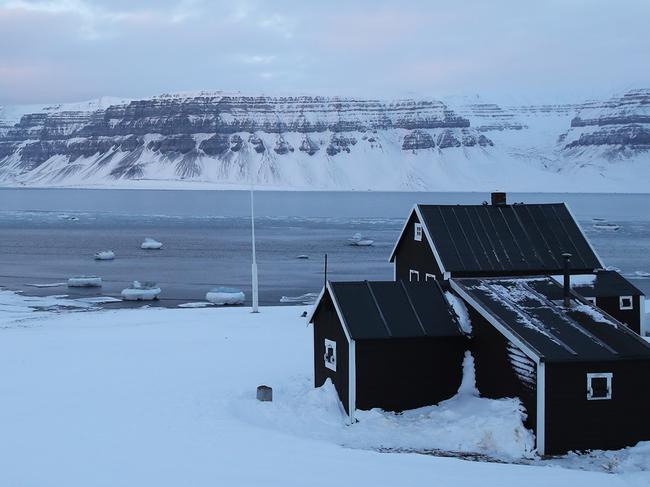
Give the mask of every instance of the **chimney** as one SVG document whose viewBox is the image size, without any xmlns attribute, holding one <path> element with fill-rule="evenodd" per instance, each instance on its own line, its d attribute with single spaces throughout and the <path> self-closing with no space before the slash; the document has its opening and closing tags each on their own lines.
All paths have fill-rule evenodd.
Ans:
<svg viewBox="0 0 650 487">
<path fill-rule="evenodd" d="M 506 193 L 504 192 L 492 192 L 491 195 L 491 202 L 492 206 L 506 206 L 507 202 Z"/>
<path fill-rule="evenodd" d="M 571 297 L 570 284 L 570 260 L 573 254 L 567 253 L 563 253 L 562 256 L 564 260 L 564 271 L 563 288 L 564 306 L 569 309 L 570 306 Z"/>
</svg>

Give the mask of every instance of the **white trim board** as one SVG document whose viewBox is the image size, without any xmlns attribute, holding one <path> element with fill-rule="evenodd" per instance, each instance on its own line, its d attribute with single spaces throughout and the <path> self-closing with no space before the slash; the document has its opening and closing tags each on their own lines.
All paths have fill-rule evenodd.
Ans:
<svg viewBox="0 0 650 487">
<path fill-rule="evenodd" d="M 326 287 L 334 305 L 335 310 L 339 318 L 348 343 L 348 412 L 349 410 L 348 416 L 350 424 L 355 423 L 356 397 L 356 349 L 355 342 L 351 337 L 348 326 L 334 294 L 328 280 Z"/>
<path fill-rule="evenodd" d="M 308 324 L 312 322 L 315 313 L 324 295 L 326 290 L 326 286 L 323 286 L 323 287 L 311 310 L 307 316 L 307 322 Z"/>
<path fill-rule="evenodd" d="M 416 213 L 419 220 L 422 224 L 422 227 L 435 259 L 439 267 L 440 271 L 443 275 L 446 273 L 446 270 L 432 238 L 429 232 L 428 226 L 425 223 L 422 215 L 419 208 L 419 205 L 416 205 L 415 208 Z"/>
<path fill-rule="evenodd" d="M 537 365 L 536 378 L 536 447 L 538 454 L 543 456 L 545 452 L 545 370 L 545 364 L 543 361 L 539 361 Z"/>
<path fill-rule="evenodd" d="M 348 416 L 350 424 L 355 423 L 356 399 L 356 341 L 350 340 L 348 346 L 349 350 L 348 371 L 348 409 L 349 413 Z"/>
<path fill-rule="evenodd" d="M 565 207 L 574 221 L 576 225 L 584 239 L 587 243 L 589 247 L 596 257 L 596 258 L 600 265 L 600 268 L 604 269 L 605 266 L 601 258 L 594 248 L 584 232 L 579 222 L 576 218 L 569 205 L 565 202 L 563 202 Z"/>
<path fill-rule="evenodd" d="M 640 311 L 640 333 L 641 337 L 645 337 L 648 333 L 646 316 L 645 304 L 646 306 L 646 299 L 644 294 L 639 296 L 640 303 L 639 307 Z"/>
<path fill-rule="evenodd" d="M 399 244 L 401 241 L 405 231 L 406 231 L 409 222 L 414 212 L 417 205 L 414 205 L 408 215 L 399 234 L 399 236 L 396 241 L 390 255 L 389 262 L 392 262 L 394 257 L 395 257 L 395 253 Z"/>
</svg>

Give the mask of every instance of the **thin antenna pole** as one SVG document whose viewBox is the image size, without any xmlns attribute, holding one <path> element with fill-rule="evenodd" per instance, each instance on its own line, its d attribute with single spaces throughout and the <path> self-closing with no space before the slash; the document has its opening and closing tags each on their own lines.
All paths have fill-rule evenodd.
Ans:
<svg viewBox="0 0 650 487">
<path fill-rule="evenodd" d="M 328 286 L 327 285 L 327 274 L 328 260 L 328 256 L 326 253 L 324 256 L 324 287 Z"/>
<path fill-rule="evenodd" d="M 255 226 L 254 219 L 254 175 L 253 173 L 251 180 L 250 198 L 251 202 L 251 221 L 252 243 L 252 313 L 258 313 L 258 272 L 256 260 Z"/>
</svg>

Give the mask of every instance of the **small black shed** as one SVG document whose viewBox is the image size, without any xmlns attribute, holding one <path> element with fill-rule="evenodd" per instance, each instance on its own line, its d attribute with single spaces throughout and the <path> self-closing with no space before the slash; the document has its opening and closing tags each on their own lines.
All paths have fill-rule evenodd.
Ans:
<svg viewBox="0 0 650 487">
<path fill-rule="evenodd" d="M 645 296 L 639 289 L 617 272 L 604 270 L 600 270 L 592 274 L 571 276 L 571 288 L 588 301 L 628 326 L 643 337 L 648 333 L 647 326 L 645 322 Z M 553 278 L 561 284 L 564 276 L 554 274 Z"/>
<path fill-rule="evenodd" d="M 400 411 L 438 403 L 453 396 L 461 385 L 463 356 L 469 344 L 443 291 L 437 283 L 383 282 L 327 282 L 308 320 L 313 323 L 315 387 L 321 387 L 329 377 L 334 384 L 343 405 L 353 422 L 355 409 L 381 408 L 385 410 Z"/>
<path fill-rule="evenodd" d="M 483 396 L 492 398 L 519 397 L 528 412 L 528 426 L 535 431 L 538 451 L 542 454 L 560 454 L 571 450 L 616 449 L 650 439 L 650 423 L 647 418 L 650 407 L 650 345 L 626 326 L 592 304 L 574 291 L 569 291 L 569 307 L 563 305 L 563 287 L 550 277 L 537 277 L 451 279 L 450 286 L 468 305 L 472 324 L 472 350 L 475 361 L 477 387 Z"/>
</svg>

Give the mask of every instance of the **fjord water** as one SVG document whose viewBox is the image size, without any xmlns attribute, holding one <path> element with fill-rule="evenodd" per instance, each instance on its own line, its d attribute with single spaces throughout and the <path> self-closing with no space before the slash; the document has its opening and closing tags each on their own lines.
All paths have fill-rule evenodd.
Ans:
<svg viewBox="0 0 650 487">
<path fill-rule="evenodd" d="M 0 189 L 0 286 L 33 294 L 71 294 L 67 287 L 39 288 L 28 285 L 63 282 L 73 275 L 87 274 L 102 276 L 104 283 L 101 294 L 115 296 L 133 280 L 156 280 L 163 289 L 163 305 L 203 299 L 206 291 L 218 285 L 237 286 L 250 295 L 250 195 L 248 191 L 66 189 L 8 189 Z M 323 281 L 323 254 L 328 253 L 328 278 L 342 280 L 365 279 L 392 279 L 393 271 L 388 258 L 408 212 L 415 203 L 478 204 L 490 198 L 488 193 L 345 192 L 292 192 L 256 191 L 255 195 L 257 248 L 260 279 L 260 303 L 277 305 L 282 297 L 320 291 Z M 650 272 L 650 194 L 517 194 L 508 194 L 509 202 L 567 202 L 606 265 L 617 267 L 645 292 L 650 294 L 650 279 L 644 279 L 636 272 Z M 372 247 L 352 247 L 347 240 L 357 231 L 376 242 Z M 162 241 L 165 247 L 159 251 L 140 250 L 140 244 L 146 236 Z M 621 225 L 618 231 L 598 230 L 592 226 L 594 217 Z M 93 253 L 109 248 L 117 254 L 114 261 L 93 261 Z M 96 289 L 74 293 L 97 295 Z M 307 255 L 309 259 L 298 259 L 298 255 Z"/>
</svg>

